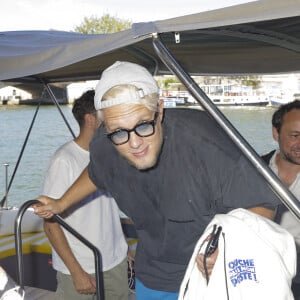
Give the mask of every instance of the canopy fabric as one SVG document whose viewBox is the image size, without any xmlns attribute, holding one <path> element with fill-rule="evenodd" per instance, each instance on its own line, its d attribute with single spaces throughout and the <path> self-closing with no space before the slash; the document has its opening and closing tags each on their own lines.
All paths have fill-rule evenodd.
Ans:
<svg viewBox="0 0 300 300">
<path fill-rule="evenodd" d="M 300 0 L 262 0 L 216 10 L 205 12 L 159 21 L 133 24 L 131 29 L 116 33 L 101 35 L 87 35 L 71 32 L 47 31 L 22 31 L 0 32 L 0 80 L 14 82 L 25 82 L 42 81 L 50 83 L 92 79 L 98 79 L 105 68 L 118 60 L 124 60 L 138 63 L 143 65 L 155 75 L 171 73 L 160 60 L 152 44 L 152 35 L 156 33 L 178 62 L 192 75 L 213 74 L 253 74 L 287 72 L 298 72 L 300 68 Z"/>
</svg>

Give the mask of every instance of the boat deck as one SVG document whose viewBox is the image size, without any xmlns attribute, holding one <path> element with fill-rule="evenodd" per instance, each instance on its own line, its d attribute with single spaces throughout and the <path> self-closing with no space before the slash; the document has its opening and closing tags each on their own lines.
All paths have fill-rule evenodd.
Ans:
<svg viewBox="0 0 300 300">
<path fill-rule="evenodd" d="M 26 287 L 25 290 L 25 295 L 24 300 L 54 300 L 55 298 L 55 293 L 50 291 L 40 289 L 36 288 Z M 131 291 L 129 291 L 128 298 L 128 300 L 135 300 L 135 293 Z"/>
<path fill-rule="evenodd" d="M 37 288 L 27 287 L 25 287 L 25 295 L 24 300 L 54 300 L 55 298 L 55 293 L 52 291 L 45 290 Z"/>
</svg>

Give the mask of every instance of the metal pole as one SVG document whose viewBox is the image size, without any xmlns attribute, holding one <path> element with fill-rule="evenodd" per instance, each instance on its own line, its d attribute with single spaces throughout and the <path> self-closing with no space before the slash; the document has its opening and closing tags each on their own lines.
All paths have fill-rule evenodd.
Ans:
<svg viewBox="0 0 300 300">
<path fill-rule="evenodd" d="M 40 104 L 39 104 L 36 109 L 32 120 L 30 126 L 26 135 L 26 137 L 21 150 L 16 164 L 8 185 L 7 192 L 6 194 L 0 202 L 0 206 L 3 207 L 4 204 L 12 184 L 20 163 L 25 149 L 30 135 L 35 121 L 40 107 Z"/>
<path fill-rule="evenodd" d="M 300 203 L 297 199 L 283 184 L 271 170 L 262 160 L 256 152 L 222 113 L 198 85 L 191 77 L 175 59 L 163 43 L 162 43 L 157 34 L 153 35 L 153 36 L 153 45 L 156 52 L 160 58 L 173 74 L 175 74 L 178 78 L 185 86 L 198 103 L 209 113 L 228 135 L 232 140 L 245 155 L 269 184 L 274 192 L 278 195 L 281 200 L 292 213 L 300 220 Z"/>
<path fill-rule="evenodd" d="M 3 207 L 6 208 L 8 207 L 8 169 L 9 163 L 4 163 L 5 171 L 5 199 Z"/>
<path fill-rule="evenodd" d="M 74 138 L 76 137 L 72 129 L 64 115 L 56 98 L 49 84 L 48 84 L 43 81 L 42 82 L 46 89 L 52 100 L 58 109 L 65 123 L 73 137 Z"/>
</svg>

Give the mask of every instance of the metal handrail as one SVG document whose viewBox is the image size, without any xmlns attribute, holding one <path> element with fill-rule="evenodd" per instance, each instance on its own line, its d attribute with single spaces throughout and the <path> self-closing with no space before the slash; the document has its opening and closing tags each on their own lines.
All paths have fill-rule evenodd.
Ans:
<svg viewBox="0 0 300 300">
<path fill-rule="evenodd" d="M 55 215 L 51 218 L 58 223 L 93 251 L 95 259 L 96 283 L 96 292 L 97 300 L 105 299 L 104 298 L 103 276 L 102 271 L 102 257 L 100 252 L 98 248 L 96 247 L 70 226 L 58 215 Z M 22 247 L 21 228 L 21 224 L 22 218 L 26 210 L 32 205 L 40 203 L 38 200 L 30 200 L 24 203 L 23 203 L 19 210 L 15 220 L 15 226 L 14 230 L 15 236 L 15 244 L 17 259 L 17 266 L 18 282 L 20 286 L 23 290 L 25 289 L 24 284 L 24 269 Z"/>
</svg>

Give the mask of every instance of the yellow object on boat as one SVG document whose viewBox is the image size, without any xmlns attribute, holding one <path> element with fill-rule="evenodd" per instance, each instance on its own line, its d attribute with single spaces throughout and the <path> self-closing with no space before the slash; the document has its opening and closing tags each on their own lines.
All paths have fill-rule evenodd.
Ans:
<svg viewBox="0 0 300 300">
<path fill-rule="evenodd" d="M 35 232 L 33 233 L 26 233 L 22 234 L 22 244 L 23 254 L 37 253 L 42 254 L 51 254 L 51 247 L 47 238 L 44 232 Z M 16 255 L 15 246 L 15 239 L 14 235 L 8 235 L 4 236 L 0 236 L 0 260 L 7 257 Z"/>
</svg>

